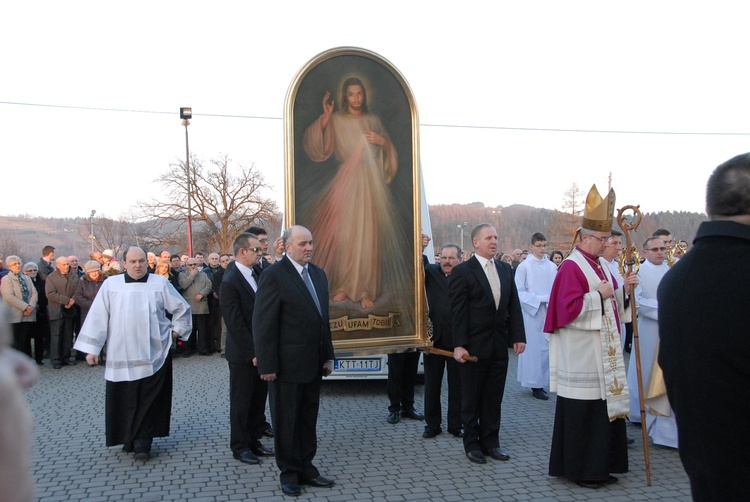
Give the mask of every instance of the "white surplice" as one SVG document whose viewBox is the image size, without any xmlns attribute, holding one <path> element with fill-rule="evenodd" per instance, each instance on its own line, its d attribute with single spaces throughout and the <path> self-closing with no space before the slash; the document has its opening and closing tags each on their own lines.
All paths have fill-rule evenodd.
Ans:
<svg viewBox="0 0 750 502">
<path fill-rule="evenodd" d="M 151 376 L 162 367 L 172 345 L 172 331 L 177 332 L 182 340 L 187 340 L 192 330 L 191 308 L 165 277 L 149 273 L 147 282 L 125 282 L 125 273 L 105 279 L 94 301 L 78 336 L 74 349 L 90 354 L 99 354 L 106 343 L 107 351 L 105 379 L 112 382 L 133 381 Z M 166 315 L 167 311 L 172 314 L 171 322 Z"/>
<path fill-rule="evenodd" d="M 658 327 L 658 312 L 657 289 L 662 278 L 670 270 L 666 260 L 660 265 L 654 265 L 647 261 L 641 264 L 638 274 L 639 284 L 636 288 L 635 292 L 638 305 L 638 329 L 642 376 L 644 389 L 648 387 L 652 367 L 659 342 Z M 674 415 L 670 409 L 666 411 L 670 416 L 655 416 L 651 414 L 646 415 L 649 434 L 656 444 L 677 448 L 677 430 Z M 628 370 L 628 383 L 631 389 L 630 399 L 631 421 L 640 423 L 641 419 L 637 382 L 635 349 L 632 349 Z"/>
<path fill-rule="evenodd" d="M 519 265 L 515 273 L 515 280 L 519 298 L 522 306 L 524 325 L 526 336 L 526 350 L 518 357 L 518 365 L 517 378 L 523 387 L 530 388 L 539 388 L 548 387 L 550 382 L 549 343 L 548 337 L 543 333 L 550 293 L 558 268 L 544 256 L 540 260 L 529 254 L 526 260 Z"/>
</svg>

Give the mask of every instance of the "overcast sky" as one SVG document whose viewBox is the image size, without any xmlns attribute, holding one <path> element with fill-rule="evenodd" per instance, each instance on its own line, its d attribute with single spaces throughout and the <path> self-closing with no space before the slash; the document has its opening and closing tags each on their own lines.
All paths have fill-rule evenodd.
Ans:
<svg viewBox="0 0 750 502">
<path fill-rule="evenodd" d="M 519 204 L 560 209 L 564 193 L 574 182 L 586 191 L 594 182 L 604 194 L 611 171 L 618 205 L 640 204 L 642 211 L 703 211 L 705 179 L 718 164 L 750 149 L 747 55 L 747 21 L 750 8 L 743 2 L 603 2 L 599 1 L 535 2 L 410 2 L 400 1 L 367 2 L 167 2 L 12 2 L 4 7 L 0 43 L 0 156 L 4 179 L 0 208 L 1 215 L 88 216 L 92 209 L 111 218 L 127 213 L 137 201 L 160 195 L 160 187 L 152 181 L 185 155 L 185 134 L 178 115 L 180 106 L 192 106 L 194 117 L 189 128 L 191 152 L 207 161 L 224 153 L 241 165 L 255 164 L 275 190 L 267 193 L 283 205 L 284 141 L 283 117 L 286 92 L 298 70 L 320 52 L 345 45 L 369 49 L 390 61 L 406 78 L 417 101 L 420 123 L 421 163 L 429 204 L 483 202 L 490 206 Z"/>
</svg>

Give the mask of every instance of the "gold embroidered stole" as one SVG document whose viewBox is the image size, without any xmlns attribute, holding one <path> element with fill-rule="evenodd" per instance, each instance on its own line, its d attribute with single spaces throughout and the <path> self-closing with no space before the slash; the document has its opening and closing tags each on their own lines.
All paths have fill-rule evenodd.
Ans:
<svg viewBox="0 0 750 502">
<path fill-rule="evenodd" d="M 610 421 L 620 418 L 626 418 L 629 414 L 629 400 L 624 361 L 617 322 L 614 309 L 618 307 L 615 297 L 603 301 L 604 309 L 601 320 L 600 337 L 602 360 L 602 374 L 604 378 L 604 388 L 606 397 L 608 414 Z M 585 256 L 579 252 L 574 252 L 568 257 L 576 262 L 588 281 L 591 292 L 596 292 L 600 279 Z M 612 278 L 607 266 L 598 258 L 597 263 L 608 281 L 612 284 Z"/>
</svg>

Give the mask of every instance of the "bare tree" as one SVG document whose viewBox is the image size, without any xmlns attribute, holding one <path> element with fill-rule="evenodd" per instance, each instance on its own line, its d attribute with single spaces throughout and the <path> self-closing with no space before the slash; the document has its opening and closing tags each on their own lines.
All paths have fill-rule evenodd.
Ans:
<svg viewBox="0 0 750 502">
<path fill-rule="evenodd" d="M 580 189 L 576 183 L 573 183 L 571 187 L 564 193 L 563 203 L 560 211 L 556 211 L 552 216 L 553 224 L 550 228 L 550 232 L 549 240 L 554 249 L 569 251 L 572 240 L 575 233 L 581 222 L 581 217 L 584 207 L 586 194 Z"/>
<path fill-rule="evenodd" d="M 210 166 L 204 166 L 201 160 L 191 155 L 190 162 L 190 192 L 191 218 L 194 223 L 193 232 L 196 248 L 205 252 L 214 250 L 230 253 L 232 244 L 236 237 L 249 226 L 276 222 L 277 205 L 274 201 L 263 196 L 264 190 L 269 188 L 262 175 L 253 165 L 232 167 L 230 159 L 225 155 L 210 161 Z M 164 187 L 164 199 L 139 203 L 142 219 L 150 222 L 154 238 L 161 238 L 164 244 L 186 246 L 186 217 L 188 209 L 188 195 L 186 169 L 183 161 L 170 165 L 170 169 L 155 180 Z"/>
<path fill-rule="evenodd" d="M 14 237 L 6 233 L 2 233 L 0 236 L 0 253 L 5 259 L 7 256 L 14 255 L 22 256 L 22 247 Z"/>
</svg>

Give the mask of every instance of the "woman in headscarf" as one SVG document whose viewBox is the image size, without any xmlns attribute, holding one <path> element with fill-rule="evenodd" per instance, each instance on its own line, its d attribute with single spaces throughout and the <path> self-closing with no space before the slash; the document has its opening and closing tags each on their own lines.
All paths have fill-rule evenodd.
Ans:
<svg viewBox="0 0 750 502">
<path fill-rule="evenodd" d="M 98 292 L 105 277 L 101 270 L 101 265 L 96 260 L 91 260 L 86 263 L 84 267 L 85 275 L 77 284 L 76 291 L 74 296 L 76 304 L 80 306 L 81 310 L 81 325 L 83 325 L 89 310 Z"/>
</svg>

